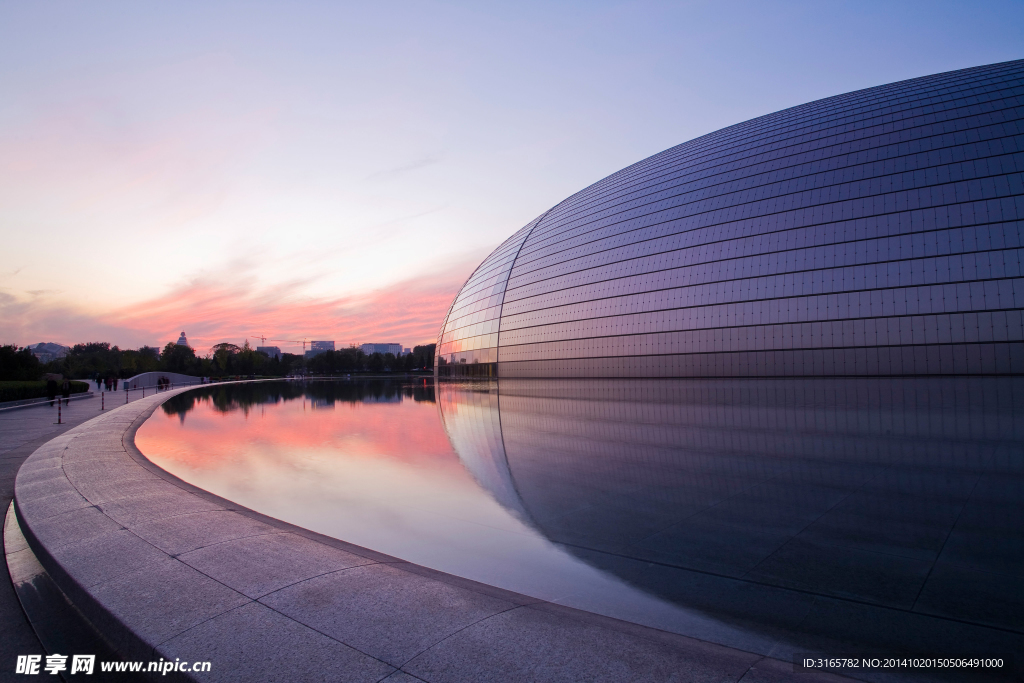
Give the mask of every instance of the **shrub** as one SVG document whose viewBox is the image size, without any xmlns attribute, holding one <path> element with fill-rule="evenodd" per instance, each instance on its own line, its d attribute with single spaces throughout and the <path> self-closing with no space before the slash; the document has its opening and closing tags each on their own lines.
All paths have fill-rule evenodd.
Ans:
<svg viewBox="0 0 1024 683">
<path fill-rule="evenodd" d="M 47 383 L 43 381 L 0 381 L 0 402 L 43 398 L 47 398 Z M 88 391 L 89 387 L 87 382 L 71 381 L 70 385 L 71 395 Z M 60 382 L 56 393 L 60 395 Z"/>
</svg>

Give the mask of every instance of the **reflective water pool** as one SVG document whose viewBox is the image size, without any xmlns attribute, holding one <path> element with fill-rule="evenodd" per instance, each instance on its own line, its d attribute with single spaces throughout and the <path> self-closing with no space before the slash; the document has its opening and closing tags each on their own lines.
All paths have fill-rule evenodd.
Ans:
<svg viewBox="0 0 1024 683">
<path fill-rule="evenodd" d="M 138 432 L 137 445 L 155 463 L 191 483 L 274 517 L 419 564 L 548 600 L 781 658 L 800 652 L 1014 653 L 1024 651 L 1024 382 L 1015 378 L 632 381 L 509 380 L 469 383 L 410 381 L 277 382 L 209 387 L 173 397 Z"/>
</svg>

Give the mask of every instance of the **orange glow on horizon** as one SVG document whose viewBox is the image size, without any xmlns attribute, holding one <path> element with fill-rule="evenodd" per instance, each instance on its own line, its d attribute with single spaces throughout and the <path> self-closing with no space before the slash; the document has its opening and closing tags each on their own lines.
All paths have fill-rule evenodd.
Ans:
<svg viewBox="0 0 1024 683">
<path fill-rule="evenodd" d="M 107 312 L 78 310 L 31 300 L 0 299 L 0 318 L 17 322 L 4 332 L 4 342 L 25 344 L 51 340 L 70 345 L 90 341 L 108 341 L 123 348 L 134 348 L 146 344 L 159 347 L 176 339 L 183 329 L 198 355 L 205 355 L 210 346 L 225 341 L 241 344 L 245 338 L 254 346 L 261 343 L 256 335 L 266 334 L 268 344 L 299 353 L 297 346 L 269 339 L 334 339 L 340 346 L 363 342 L 400 343 L 407 347 L 434 342 L 443 317 L 474 263 L 465 259 L 438 273 L 412 278 L 367 292 L 337 297 L 314 297 L 303 294 L 304 283 L 262 286 L 251 279 L 251 273 L 224 273 L 217 277 L 193 280 L 159 297 Z"/>
</svg>

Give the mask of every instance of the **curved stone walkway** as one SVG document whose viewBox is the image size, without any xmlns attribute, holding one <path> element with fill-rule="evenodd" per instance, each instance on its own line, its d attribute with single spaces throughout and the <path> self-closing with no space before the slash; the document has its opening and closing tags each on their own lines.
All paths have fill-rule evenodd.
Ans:
<svg viewBox="0 0 1024 683">
<path fill-rule="evenodd" d="M 23 462 L 40 446 L 55 437 L 102 414 L 101 407 L 113 408 L 125 403 L 124 391 L 116 395 L 108 392 L 102 401 L 99 395 L 73 400 L 63 408 L 61 425 L 56 423 L 57 409 L 47 402 L 40 405 L 0 408 L 0 509 L 7 511 L 13 498 L 15 478 Z M 0 581 L 0 632 L 4 633 L 0 641 L 0 681 L 5 673 L 14 672 L 18 655 L 39 655 L 45 652 L 25 615 L 9 579 L 5 572 Z M 61 637 L 75 636 L 73 626 L 66 624 Z M 136 392 L 129 400 L 141 397 L 141 392 Z M 4 555 L 10 549 L 4 547 Z"/>
<path fill-rule="evenodd" d="M 159 404 L 184 389 L 159 394 L 116 408 L 45 443 L 27 459 L 16 477 L 15 502 L 19 523 L 32 551 L 57 585 L 126 660 L 211 661 L 212 671 L 194 676 L 201 681 L 455 681 L 741 681 L 748 683 L 790 680 L 794 675 L 792 664 L 555 605 L 418 566 L 269 518 L 187 484 L 148 461 L 134 446 L 134 432 Z M 799 674 L 800 681 L 847 680 L 826 674 Z"/>
</svg>

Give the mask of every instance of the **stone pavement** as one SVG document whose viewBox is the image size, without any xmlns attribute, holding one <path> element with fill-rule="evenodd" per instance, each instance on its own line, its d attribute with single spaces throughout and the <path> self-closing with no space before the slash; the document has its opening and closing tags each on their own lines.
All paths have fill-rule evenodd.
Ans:
<svg viewBox="0 0 1024 683">
<path fill-rule="evenodd" d="M 101 398 L 98 393 L 94 398 L 74 400 L 61 408 L 62 424 L 56 424 L 57 408 L 49 405 L 0 410 L 0 510 L 5 513 L 12 500 L 16 475 L 23 461 L 41 445 L 74 427 L 100 415 Z M 5 567 L 0 580 L 0 632 L 4 633 L 0 641 L 0 681 L 14 670 L 16 656 L 20 654 L 43 654 L 43 648 L 30 625 L 14 592 L 8 572 Z M 112 408 L 124 404 L 124 392 L 111 392 L 106 395 L 105 408 Z M 141 392 L 130 392 L 132 401 L 141 398 Z M 3 550 L 3 540 L 0 536 L 0 550 Z"/>
</svg>

